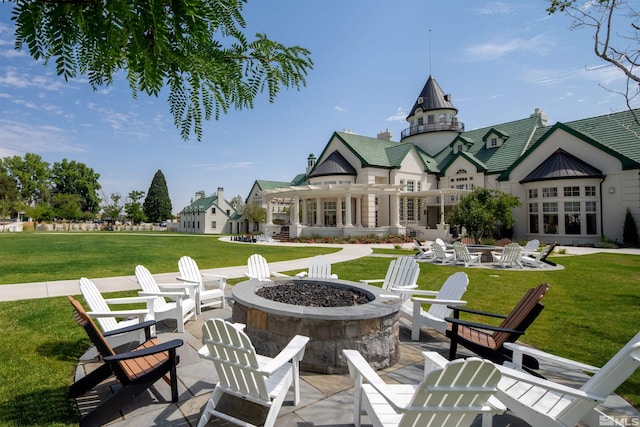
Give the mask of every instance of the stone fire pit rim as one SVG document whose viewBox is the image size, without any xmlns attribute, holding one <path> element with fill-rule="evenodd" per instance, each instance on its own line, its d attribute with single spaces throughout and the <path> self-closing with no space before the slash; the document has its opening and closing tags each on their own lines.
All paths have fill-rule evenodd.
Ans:
<svg viewBox="0 0 640 427">
<path fill-rule="evenodd" d="M 402 304 L 402 299 L 391 296 L 389 292 L 377 287 L 361 283 L 338 279 L 315 279 L 292 277 L 274 278 L 272 282 L 263 282 L 253 279 L 244 281 L 235 285 L 232 290 L 232 298 L 248 308 L 255 308 L 265 312 L 294 317 L 300 317 L 329 320 L 348 320 L 376 318 L 393 314 L 399 311 Z M 295 282 L 310 282 L 358 288 L 374 296 L 373 301 L 362 305 L 343 307 L 310 307 L 287 304 L 274 301 L 259 296 L 254 292 L 260 287 Z"/>
</svg>

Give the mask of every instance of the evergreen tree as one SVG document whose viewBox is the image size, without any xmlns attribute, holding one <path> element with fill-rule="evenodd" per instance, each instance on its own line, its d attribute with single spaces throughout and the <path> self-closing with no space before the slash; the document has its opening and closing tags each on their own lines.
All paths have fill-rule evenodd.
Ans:
<svg viewBox="0 0 640 427">
<path fill-rule="evenodd" d="M 628 245 L 633 246 L 638 246 L 640 239 L 639 239 L 637 226 L 634 218 L 629 208 L 627 208 L 625 218 L 623 229 L 623 242 Z"/>
<path fill-rule="evenodd" d="M 165 178 L 161 170 L 158 170 L 154 176 L 146 196 L 143 206 L 144 213 L 149 221 L 154 222 L 161 222 L 172 217 L 172 206 Z"/>
</svg>

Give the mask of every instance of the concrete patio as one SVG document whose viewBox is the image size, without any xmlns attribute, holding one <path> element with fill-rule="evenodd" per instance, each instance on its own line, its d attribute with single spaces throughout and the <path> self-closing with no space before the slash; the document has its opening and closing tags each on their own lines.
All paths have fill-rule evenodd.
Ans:
<svg viewBox="0 0 640 427">
<path fill-rule="evenodd" d="M 180 363 L 178 367 L 179 389 L 179 403 L 170 403 L 170 387 L 163 381 L 159 381 L 143 394 L 138 397 L 112 420 L 105 420 L 105 425 L 114 426 L 197 426 L 201 411 L 210 395 L 216 381 L 216 374 L 211 362 L 199 358 L 195 352 L 201 347 L 201 327 L 206 318 L 217 317 L 231 320 L 231 309 L 208 309 L 195 321 L 188 322 L 184 334 L 172 332 L 176 324 L 160 324 L 157 335 L 164 341 L 179 337 L 185 344 L 179 349 Z M 340 375 L 327 375 L 301 372 L 301 402 L 296 407 L 292 406 L 292 391 L 288 394 L 277 422 L 277 426 L 288 427 L 318 426 L 331 427 L 352 426 L 353 381 L 348 374 Z M 434 331 L 423 329 L 419 343 L 410 341 L 410 327 L 401 319 L 400 333 L 401 353 L 399 362 L 392 366 L 379 372 L 386 382 L 417 383 L 422 379 L 424 364 L 423 351 L 436 351 L 447 356 L 449 342 L 445 337 Z M 610 397 L 601 409 L 607 413 L 620 417 L 640 417 L 640 413 L 616 395 Z M 261 417 L 265 415 L 261 408 L 249 403 L 229 398 L 225 403 L 232 412 L 244 414 L 250 420 L 259 425 Z M 82 413 L 90 410 L 98 401 L 109 393 L 113 384 L 106 382 L 101 387 L 77 400 Z M 585 379 L 584 375 L 565 371 L 545 364 L 543 368 L 552 377 L 571 383 Z M 80 377 L 97 366 L 96 353 L 92 348 L 80 360 L 76 375 Z M 529 425 L 508 413 L 494 417 L 494 427 L 517 427 Z M 207 426 L 230 426 L 227 422 L 212 418 Z M 470 355 L 463 348 L 458 353 Z M 480 418 L 473 424 L 480 427 Z M 367 425 L 368 420 L 365 415 L 363 422 Z"/>
</svg>

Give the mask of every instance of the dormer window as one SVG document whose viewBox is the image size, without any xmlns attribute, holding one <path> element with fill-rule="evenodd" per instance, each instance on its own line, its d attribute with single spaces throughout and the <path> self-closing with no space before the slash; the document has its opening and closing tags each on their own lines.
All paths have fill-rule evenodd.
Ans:
<svg viewBox="0 0 640 427">
<path fill-rule="evenodd" d="M 492 147 L 496 147 L 498 144 L 498 138 L 496 137 L 492 137 L 490 141 L 491 148 Z"/>
<path fill-rule="evenodd" d="M 483 142 L 485 143 L 485 148 L 487 149 L 498 148 L 502 146 L 506 142 L 509 137 L 502 132 L 496 129 L 492 129 L 487 132 L 483 138 Z"/>
<path fill-rule="evenodd" d="M 417 101 L 417 104 L 423 104 L 424 100 L 423 97 L 419 97 Z"/>
</svg>

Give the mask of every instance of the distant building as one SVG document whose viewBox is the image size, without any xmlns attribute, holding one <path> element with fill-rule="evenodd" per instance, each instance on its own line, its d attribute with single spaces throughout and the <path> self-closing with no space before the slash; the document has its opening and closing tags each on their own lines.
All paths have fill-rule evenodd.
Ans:
<svg viewBox="0 0 640 427">
<path fill-rule="evenodd" d="M 548 126 L 546 114 L 537 109 L 527 118 L 467 131 L 457 116 L 458 110 L 430 75 L 407 118 L 410 127 L 402 131 L 400 142 L 394 142 L 389 131 L 382 132 L 375 138 L 356 135 L 350 132 L 334 132 L 317 160 L 311 154 L 304 178 L 296 177 L 297 183 L 275 183 L 271 186 L 255 184 L 247 200 L 259 200 L 268 207 L 265 229 L 269 235 L 275 233 L 288 222 L 291 236 L 326 235 L 332 236 L 411 233 L 420 238 L 451 237 L 456 224 L 445 224 L 446 215 L 463 194 L 477 187 L 497 189 L 519 197 L 524 205 L 514 211 L 517 220 L 512 237 L 519 239 L 537 238 L 544 242 L 556 241 L 562 244 L 592 244 L 604 236 L 621 242 L 625 212 L 628 207 L 638 223 L 640 216 L 640 128 L 631 111 L 625 111 Z"/>
<path fill-rule="evenodd" d="M 216 193 L 210 196 L 206 196 L 202 190 L 196 193 L 195 200 L 188 206 L 181 210 L 179 215 L 180 219 L 178 231 L 187 233 L 206 234 L 225 234 L 240 233 L 242 222 L 240 216 L 227 200 L 224 199 L 224 189 L 219 187 Z"/>
</svg>

